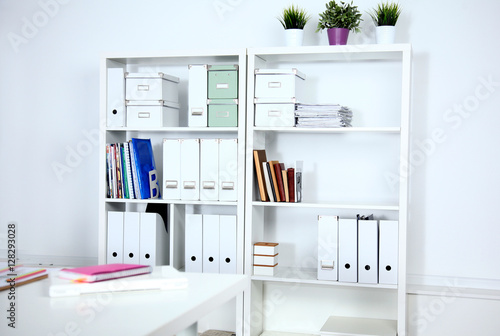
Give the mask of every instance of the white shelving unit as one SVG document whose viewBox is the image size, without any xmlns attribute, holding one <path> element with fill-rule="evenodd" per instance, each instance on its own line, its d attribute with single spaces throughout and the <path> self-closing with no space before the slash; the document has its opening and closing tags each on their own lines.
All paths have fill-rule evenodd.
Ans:
<svg viewBox="0 0 500 336">
<path fill-rule="evenodd" d="M 245 300 L 245 315 L 246 335 L 291 334 L 318 334 L 329 316 L 397 320 L 395 335 L 406 336 L 406 238 L 408 195 L 408 161 L 411 59 L 411 45 L 365 45 L 258 48 L 248 49 L 247 96 L 247 158 L 253 158 L 253 149 L 266 149 L 267 160 L 291 163 L 297 160 L 304 160 L 302 203 L 279 203 L 261 202 L 255 177 L 253 160 L 246 159 L 245 273 L 252 274 L 252 259 L 253 243 L 261 241 L 280 243 L 279 262 L 275 276 L 252 276 L 251 300 Z M 374 214 L 375 219 L 399 220 L 399 244 L 398 285 L 347 283 L 317 280 L 316 273 L 317 250 L 317 215 L 336 215 L 347 218 L 356 218 L 357 214 Z M 353 128 L 317 129 L 254 127 L 254 71 L 261 68 L 296 68 L 306 75 L 305 103 L 338 103 L 353 109 Z"/>
<path fill-rule="evenodd" d="M 169 204 L 169 264 L 180 270 L 184 270 L 185 213 L 237 215 L 237 273 L 242 274 L 244 270 L 244 213 L 245 179 L 246 67 L 246 49 L 229 49 L 227 50 L 175 51 L 135 53 L 122 54 L 118 53 L 106 54 L 101 59 L 101 75 L 100 80 L 101 88 L 100 117 L 101 123 L 99 181 L 100 185 L 99 204 L 99 244 L 98 263 L 106 263 L 107 237 L 107 212 L 112 211 L 145 211 L 147 204 Z M 237 201 L 196 201 L 149 199 L 124 199 L 108 198 L 106 194 L 106 143 L 126 142 L 134 137 L 151 139 L 159 180 L 162 181 L 163 159 L 162 142 L 164 138 L 238 138 L 238 194 Z M 142 72 L 153 73 L 162 72 L 180 78 L 179 87 L 180 120 L 179 127 L 158 127 L 150 128 L 106 127 L 107 91 L 107 72 L 108 68 L 121 68 L 128 72 Z M 188 105 L 188 66 L 191 64 L 230 65 L 235 64 L 239 65 L 238 94 L 238 127 L 187 127 Z M 235 316 L 223 319 L 222 328 L 229 324 L 232 329 L 240 328 L 237 334 L 242 335 L 242 326 L 234 326 Z M 242 316 L 243 299 L 241 295 L 237 300 L 239 308 L 235 315 Z M 234 311 L 234 306 L 230 305 L 230 312 Z M 163 185 L 160 181 L 160 191 Z"/>
</svg>

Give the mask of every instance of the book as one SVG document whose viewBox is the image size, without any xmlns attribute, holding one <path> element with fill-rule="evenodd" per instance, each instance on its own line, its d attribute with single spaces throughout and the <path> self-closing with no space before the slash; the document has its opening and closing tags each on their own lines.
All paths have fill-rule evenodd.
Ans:
<svg viewBox="0 0 500 336">
<path fill-rule="evenodd" d="M 64 269 L 60 270 L 58 276 L 61 278 L 78 282 L 95 282 L 120 278 L 137 275 L 151 273 L 152 267 L 147 265 L 129 264 L 105 264 L 101 265 L 89 266 Z"/>
<path fill-rule="evenodd" d="M 269 168 L 269 166 L 268 162 L 263 162 L 262 165 L 265 178 L 267 192 L 270 202 L 274 202 L 276 201 L 274 196 L 273 189 L 273 185 L 271 181 L 272 180 Z"/>
<path fill-rule="evenodd" d="M 289 192 L 289 196 L 290 202 L 295 202 L 295 169 L 293 168 L 288 168 L 287 170 L 288 186 Z"/>
<path fill-rule="evenodd" d="M 140 199 L 147 199 L 152 198 L 150 191 L 149 175 L 152 170 L 156 171 L 156 167 L 152 148 L 151 139 L 146 139 L 132 138 L 132 145 L 134 154 L 138 183 L 140 191 Z"/>
<path fill-rule="evenodd" d="M 254 155 L 254 159 L 256 176 L 259 190 L 260 197 L 261 201 L 269 201 L 268 194 L 267 196 L 267 191 L 265 179 L 262 163 L 267 161 L 266 154 L 265 150 L 255 150 L 253 151 Z"/>
<path fill-rule="evenodd" d="M 8 289 L 12 287 L 16 287 L 47 278 L 48 274 L 47 270 L 43 268 L 27 267 L 19 265 L 20 266 L 8 267 L 0 269 L 0 291 Z"/>
<path fill-rule="evenodd" d="M 275 197 L 276 202 L 280 202 L 281 200 L 279 193 L 279 191 L 274 166 L 276 163 L 280 163 L 277 161 L 269 161 L 269 167 L 272 181 L 271 182 L 273 186 L 273 190 Z"/>
<path fill-rule="evenodd" d="M 282 176 L 282 169 L 284 168 L 284 164 L 282 163 L 276 163 L 274 166 L 274 168 L 276 176 L 276 180 L 280 197 L 280 201 L 283 202 L 287 201 L 286 200 L 285 198 L 285 194 Z"/>
<path fill-rule="evenodd" d="M 284 189 L 285 195 L 285 202 L 290 202 L 289 193 L 288 184 L 288 180 L 287 171 L 288 170 L 284 169 L 282 171 L 282 177 Z"/>
</svg>

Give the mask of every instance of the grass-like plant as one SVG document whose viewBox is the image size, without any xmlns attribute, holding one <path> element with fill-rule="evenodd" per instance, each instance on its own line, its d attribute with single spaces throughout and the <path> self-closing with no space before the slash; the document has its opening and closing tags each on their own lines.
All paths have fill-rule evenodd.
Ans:
<svg viewBox="0 0 500 336">
<path fill-rule="evenodd" d="M 338 5 L 335 0 L 326 3 L 326 10 L 322 13 L 319 14 L 320 17 L 317 28 L 317 32 L 324 29 L 337 28 L 345 28 L 355 32 L 360 32 L 359 25 L 362 20 L 361 17 L 362 15 L 358 9 L 358 7 L 353 5 L 353 2 L 347 3 L 341 0 Z"/>
<path fill-rule="evenodd" d="M 377 8 L 373 9 L 369 14 L 373 20 L 376 26 L 395 26 L 399 17 L 401 13 L 401 6 L 397 3 L 392 3 L 387 2 L 378 4 Z"/>
<path fill-rule="evenodd" d="M 306 24 L 310 19 L 310 17 L 305 10 L 294 5 L 291 5 L 283 10 L 281 15 L 278 19 L 285 29 L 303 29 Z"/>
</svg>

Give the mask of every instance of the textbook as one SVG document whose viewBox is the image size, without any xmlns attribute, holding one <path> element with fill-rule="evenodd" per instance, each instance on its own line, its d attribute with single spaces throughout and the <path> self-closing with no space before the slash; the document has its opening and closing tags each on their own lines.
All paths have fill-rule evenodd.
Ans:
<svg viewBox="0 0 500 336">
<path fill-rule="evenodd" d="M 63 269 L 59 271 L 59 277 L 65 279 L 77 282 L 95 282 L 120 278 L 144 274 L 151 273 L 152 267 L 147 265 L 127 264 L 122 264 L 118 263 L 116 264 L 107 264 L 74 268 L 68 269 Z"/>
<path fill-rule="evenodd" d="M 46 269 L 43 268 L 27 267 L 19 265 L 18 266 L 8 267 L 0 269 L 0 291 L 8 289 L 15 286 L 16 287 L 49 277 Z"/>
</svg>

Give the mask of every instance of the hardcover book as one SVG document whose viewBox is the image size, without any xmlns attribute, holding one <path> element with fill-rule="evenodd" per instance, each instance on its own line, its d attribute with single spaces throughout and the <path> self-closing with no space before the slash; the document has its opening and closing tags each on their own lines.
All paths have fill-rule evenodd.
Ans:
<svg viewBox="0 0 500 336">
<path fill-rule="evenodd" d="M 62 269 L 59 273 L 59 277 L 64 279 L 71 280 L 78 282 L 95 282 L 120 278 L 142 274 L 151 273 L 152 267 L 147 265 L 127 264 L 102 264 L 104 265 L 89 266 L 67 269 Z"/>
</svg>

